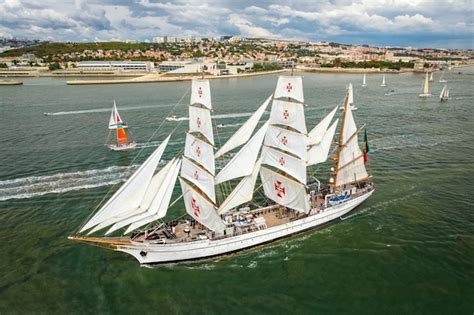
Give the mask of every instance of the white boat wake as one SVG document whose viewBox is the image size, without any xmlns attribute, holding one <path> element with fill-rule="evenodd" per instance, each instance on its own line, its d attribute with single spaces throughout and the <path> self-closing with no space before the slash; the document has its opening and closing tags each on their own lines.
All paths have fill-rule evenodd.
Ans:
<svg viewBox="0 0 474 315">
<path fill-rule="evenodd" d="M 60 193 L 113 185 L 123 181 L 139 166 L 133 165 L 131 166 L 111 166 L 107 168 L 57 174 L 44 176 L 33 176 L 8 180 L 0 181 L 0 201 L 12 199 L 25 199 L 49 194 Z"/>
<path fill-rule="evenodd" d="M 238 113 L 226 114 L 212 115 L 211 117 L 214 119 L 222 119 L 231 118 L 248 117 L 252 115 L 254 113 L 252 112 L 248 112 L 244 113 Z M 176 117 L 172 119 L 174 120 L 168 120 L 171 121 L 175 121 L 173 122 L 180 121 L 188 121 L 189 119 L 189 117 Z"/>
<path fill-rule="evenodd" d="M 99 109 L 79 110 L 71 111 L 49 112 L 45 112 L 44 115 L 47 116 L 53 116 L 70 115 L 87 114 L 105 112 L 110 112 L 110 108 L 97 108 Z M 174 106 L 171 104 L 167 104 L 163 105 L 148 105 L 129 107 L 121 107 L 121 111 L 131 111 L 145 109 L 150 108 L 154 108 L 169 107 Z"/>
</svg>

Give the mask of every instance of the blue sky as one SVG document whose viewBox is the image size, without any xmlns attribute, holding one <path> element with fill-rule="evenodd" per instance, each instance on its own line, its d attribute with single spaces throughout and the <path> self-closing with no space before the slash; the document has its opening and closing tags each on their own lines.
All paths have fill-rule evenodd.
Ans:
<svg viewBox="0 0 474 315">
<path fill-rule="evenodd" d="M 309 1 L 287 0 L 238 1 L 226 0 L 81 0 L 0 0 L 0 36 L 13 36 L 58 41 L 86 41 L 120 39 L 150 40 L 156 36 L 190 35 L 202 37 L 239 34 L 245 37 L 260 37 L 316 41 L 323 40 L 354 44 L 365 44 L 399 46 L 453 48 L 474 48 L 474 0 L 317 0 Z"/>
</svg>

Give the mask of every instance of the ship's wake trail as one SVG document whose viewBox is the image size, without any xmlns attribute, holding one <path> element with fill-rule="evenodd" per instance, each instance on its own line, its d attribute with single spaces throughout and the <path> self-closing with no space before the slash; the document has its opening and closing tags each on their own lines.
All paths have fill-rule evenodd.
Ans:
<svg viewBox="0 0 474 315">
<path fill-rule="evenodd" d="M 93 113 L 110 112 L 112 108 L 96 108 L 98 109 L 81 110 L 71 111 L 49 112 L 45 112 L 44 115 L 47 116 L 55 116 L 70 115 L 89 114 Z M 173 105 L 166 104 L 164 105 L 148 105 L 129 107 L 120 107 L 121 112 L 122 111 L 131 111 L 145 109 L 150 108 L 154 108 L 169 107 Z"/>
<path fill-rule="evenodd" d="M 126 180 L 126 179 L 139 165 L 133 165 L 131 166 L 112 166 L 102 169 L 96 169 L 83 171 L 64 173 L 60 173 L 52 175 L 42 176 L 33 176 L 8 180 L 0 181 L 0 201 L 12 199 L 25 199 L 50 194 L 61 193 L 112 185 Z"/>
<path fill-rule="evenodd" d="M 224 119 L 231 118 L 248 117 L 252 115 L 254 113 L 252 112 L 248 112 L 246 113 L 241 113 L 225 114 L 211 115 L 212 119 Z M 188 121 L 189 119 L 189 117 L 177 117 L 172 120 L 173 121 Z"/>
</svg>

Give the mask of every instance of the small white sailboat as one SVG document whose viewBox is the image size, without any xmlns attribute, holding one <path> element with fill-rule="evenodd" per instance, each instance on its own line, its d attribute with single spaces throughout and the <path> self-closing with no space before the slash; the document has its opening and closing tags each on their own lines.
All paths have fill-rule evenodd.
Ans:
<svg viewBox="0 0 474 315">
<path fill-rule="evenodd" d="M 447 85 L 447 83 L 446 82 L 440 94 L 440 102 L 447 101 L 449 98 L 449 89 Z"/>
<path fill-rule="evenodd" d="M 433 77 L 433 73 L 431 70 L 430 74 L 429 81 L 432 82 L 434 81 Z"/>
<path fill-rule="evenodd" d="M 386 86 L 385 74 L 383 74 L 382 82 L 380 86 L 382 87 L 386 87 L 387 85 Z"/>
<path fill-rule="evenodd" d="M 425 78 L 423 86 L 423 93 L 418 96 L 424 98 L 428 97 L 431 97 L 431 93 L 429 91 L 429 73 L 427 72 L 426 71 Z"/>
<path fill-rule="evenodd" d="M 362 87 L 366 87 L 367 86 L 366 81 L 366 75 L 364 72 L 363 76 L 363 80 Z"/>
<path fill-rule="evenodd" d="M 134 149 L 136 147 L 136 143 L 130 140 L 125 130 L 128 126 L 122 119 L 117 109 L 116 103 L 114 99 L 114 103 L 109 121 L 109 125 L 108 127 L 110 131 L 114 130 L 116 135 L 115 140 L 113 143 L 106 144 L 106 146 L 112 150 L 117 151 L 122 151 Z M 109 133 L 109 139 L 110 137 L 110 132 Z"/>
<path fill-rule="evenodd" d="M 167 263 L 194 260 L 224 255 L 257 246 L 312 229 L 342 217 L 354 209 L 372 195 L 375 189 L 366 168 L 368 147 L 366 136 L 363 152 L 359 146 L 358 137 L 360 130 L 356 125 L 349 103 L 349 94 L 345 98 L 340 132 L 329 183 L 321 187 L 307 178 L 309 167 L 325 162 L 328 158 L 339 119 L 331 123 L 336 112 L 336 107 L 308 133 L 305 122 L 302 78 L 295 76 L 280 76 L 275 91 L 215 154 L 209 80 L 193 80 L 191 101 L 189 105 L 189 132 L 185 135 L 184 154 L 173 158 L 161 169 L 157 170 L 158 164 L 165 150 L 171 135 L 167 137 L 142 165 L 102 207 L 82 226 L 77 234 L 68 238 L 76 241 L 89 243 L 129 254 L 143 264 Z M 186 215 L 167 222 L 162 221 L 170 206 L 182 198 Z M 254 134 L 262 114 L 271 102 L 271 117 Z M 101 236 L 88 236 L 106 228 L 105 236 L 122 229 L 122 236 L 107 237 Z M 170 204 L 171 199 L 178 179 L 182 195 Z M 219 157 L 224 165 L 220 170 L 215 167 L 216 161 Z M 196 98 L 200 91 L 210 97 L 206 100 Z M 236 179 L 241 180 L 235 187 L 230 181 Z M 232 188 L 231 192 L 223 187 L 223 183 Z M 261 185 L 255 185 L 260 174 Z M 237 154 L 228 154 L 238 148 Z"/>
<path fill-rule="evenodd" d="M 357 110 L 357 108 L 354 104 L 353 88 L 352 83 L 349 83 L 348 87 L 347 88 L 348 102 L 351 109 L 353 111 Z M 341 106 L 340 109 L 343 110 L 344 108 L 344 106 Z"/>
<path fill-rule="evenodd" d="M 440 83 L 447 83 L 447 80 L 444 79 L 445 70 L 444 72 L 444 69 L 440 77 L 439 82 Z"/>
</svg>

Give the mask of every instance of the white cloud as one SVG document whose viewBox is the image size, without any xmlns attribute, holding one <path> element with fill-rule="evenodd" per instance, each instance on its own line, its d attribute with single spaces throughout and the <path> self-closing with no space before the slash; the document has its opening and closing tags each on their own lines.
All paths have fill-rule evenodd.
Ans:
<svg viewBox="0 0 474 315">
<path fill-rule="evenodd" d="M 144 40 L 160 35 L 180 35 L 211 36 L 239 33 L 244 36 L 253 37 L 288 37 L 297 39 L 314 40 L 324 39 L 351 43 L 352 41 L 372 43 L 391 44 L 382 40 L 396 36 L 399 42 L 394 45 L 402 44 L 416 46 L 429 34 L 431 43 L 451 39 L 457 44 L 464 42 L 464 46 L 473 47 L 474 9 L 471 0 L 455 0 L 437 1 L 433 6 L 433 0 L 330 0 L 314 1 L 294 0 L 286 2 L 275 0 L 261 0 L 252 5 L 250 1 L 212 0 L 80 0 L 59 2 L 52 0 L 0 0 L 0 32 L 22 37 L 51 38 L 58 40 L 84 40 L 120 38 L 134 38 Z M 439 36 L 439 41 L 432 39 Z"/>
</svg>

